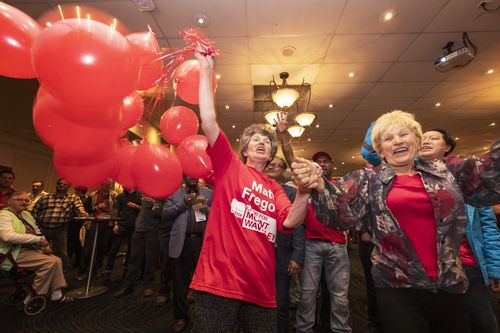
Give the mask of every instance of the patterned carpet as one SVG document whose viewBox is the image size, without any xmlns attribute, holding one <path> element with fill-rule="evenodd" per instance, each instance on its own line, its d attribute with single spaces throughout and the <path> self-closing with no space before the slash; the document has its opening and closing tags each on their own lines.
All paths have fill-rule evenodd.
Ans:
<svg viewBox="0 0 500 333">
<path fill-rule="evenodd" d="M 10 280 L 3 278 L 0 282 L 0 323 L 2 332 L 51 333 L 101 332 L 106 333 L 120 332 L 127 333 L 166 333 L 173 332 L 172 326 L 173 322 L 171 301 L 162 307 L 154 307 L 155 296 L 146 299 L 142 295 L 142 287 L 140 281 L 136 286 L 134 293 L 120 299 L 113 298 L 112 293 L 120 287 L 121 267 L 118 267 L 110 282 L 110 291 L 102 295 L 83 300 L 76 300 L 70 303 L 60 304 L 50 303 L 48 309 L 34 317 L 27 316 L 19 309 L 8 304 L 8 296 L 13 287 L 9 285 Z M 354 245 L 350 252 L 352 271 L 350 293 L 351 323 L 354 333 L 372 332 L 367 328 L 366 301 L 364 279 L 356 248 Z M 82 287 L 85 282 L 76 280 L 74 272 L 69 271 L 68 280 L 72 288 Z M 496 308 L 500 310 L 500 296 L 496 295 Z M 105 283 L 99 279 L 95 281 L 96 285 Z M 329 332 L 328 328 L 315 332 Z M 290 321 L 293 322 L 293 310 Z M 190 332 L 188 327 L 184 332 Z"/>
</svg>

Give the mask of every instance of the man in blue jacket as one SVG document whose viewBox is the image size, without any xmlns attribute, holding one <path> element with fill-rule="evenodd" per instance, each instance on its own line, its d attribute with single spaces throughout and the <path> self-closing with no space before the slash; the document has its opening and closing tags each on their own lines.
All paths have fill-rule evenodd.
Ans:
<svg viewBox="0 0 500 333">
<path fill-rule="evenodd" d="M 461 259 L 469 281 L 469 287 L 466 294 L 471 318 L 470 323 L 471 332 L 498 333 L 498 325 L 488 285 L 494 291 L 500 291 L 500 233 L 497 226 L 495 215 L 491 207 L 478 208 L 466 204 L 468 219 L 466 227 L 466 238 L 460 247 Z M 423 134 L 422 147 L 418 154 L 419 158 L 425 160 L 442 159 L 453 151 L 456 144 L 452 137 L 443 129 L 434 129 Z M 371 146 L 371 133 L 372 125 L 367 132 L 361 152 L 364 158 L 372 165 L 380 165 L 380 157 L 370 150 Z"/>
</svg>

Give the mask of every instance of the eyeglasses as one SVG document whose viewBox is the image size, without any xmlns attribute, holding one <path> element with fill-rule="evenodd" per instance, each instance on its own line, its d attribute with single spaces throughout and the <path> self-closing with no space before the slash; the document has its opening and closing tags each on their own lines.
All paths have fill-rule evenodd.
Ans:
<svg viewBox="0 0 500 333">
<path fill-rule="evenodd" d="M 275 163 L 271 163 L 267 166 L 270 167 L 274 168 L 279 167 L 285 169 L 286 169 L 286 166 L 282 165 L 284 164 Z"/>
</svg>

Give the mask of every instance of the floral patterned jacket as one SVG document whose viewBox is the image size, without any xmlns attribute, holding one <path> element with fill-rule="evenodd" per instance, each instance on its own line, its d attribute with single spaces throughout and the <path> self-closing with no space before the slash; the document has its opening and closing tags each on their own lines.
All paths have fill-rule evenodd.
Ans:
<svg viewBox="0 0 500 333">
<path fill-rule="evenodd" d="M 439 275 L 437 280 L 433 280 L 427 275 L 409 241 L 386 204 L 386 198 L 394 179 L 395 173 L 385 162 L 373 169 L 365 169 L 354 171 L 343 177 L 341 181 L 334 183 L 325 182 L 326 189 L 321 193 L 313 191 L 312 204 L 319 221 L 329 227 L 337 229 L 361 229 L 363 223 L 367 223 L 366 228 L 371 231 L 375 246 L 372 256 L 373 265 L 372 274 L 376 287 L 402 288 L 439 289 L 455 293 L 465 293 L 468 283 L 459 258 L 459 247 L 464 237 L 466 218 L 464 200 L 471 205 L 484 206 L 500 202 L 500 140 L 493 144 L 489 153 L 479 156 L 465 158 L 455 157 L 443 161 L 437 160 L 426 162 L 418 160 L 414 161 L 416 171 L 420 175 L 433 207 L 437 234 L 437 245 Z"/>
</svg>

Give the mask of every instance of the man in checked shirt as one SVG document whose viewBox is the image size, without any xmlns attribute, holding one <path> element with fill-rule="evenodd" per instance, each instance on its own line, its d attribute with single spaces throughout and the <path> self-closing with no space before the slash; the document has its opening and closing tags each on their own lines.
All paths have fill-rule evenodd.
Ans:
<svg viewBox="0 0 500 333">
<path fill-rule="evenodd" d="M 53 253 L 62 259 L 63 267 L 66 268 L 68 264 L 67 247 L 67 227 L 72 221 L 75 216 L 88 217 L 88 213 L 86 212 L 80 199 L 76 194 L 68 193 L 70 185 L 65 179 L 58 179 L 56 186 L 56 192 L 47 195 L 42 198 L 36 203 L 31 212 L 46 239 L 52 244 Z"/>
</svg>

